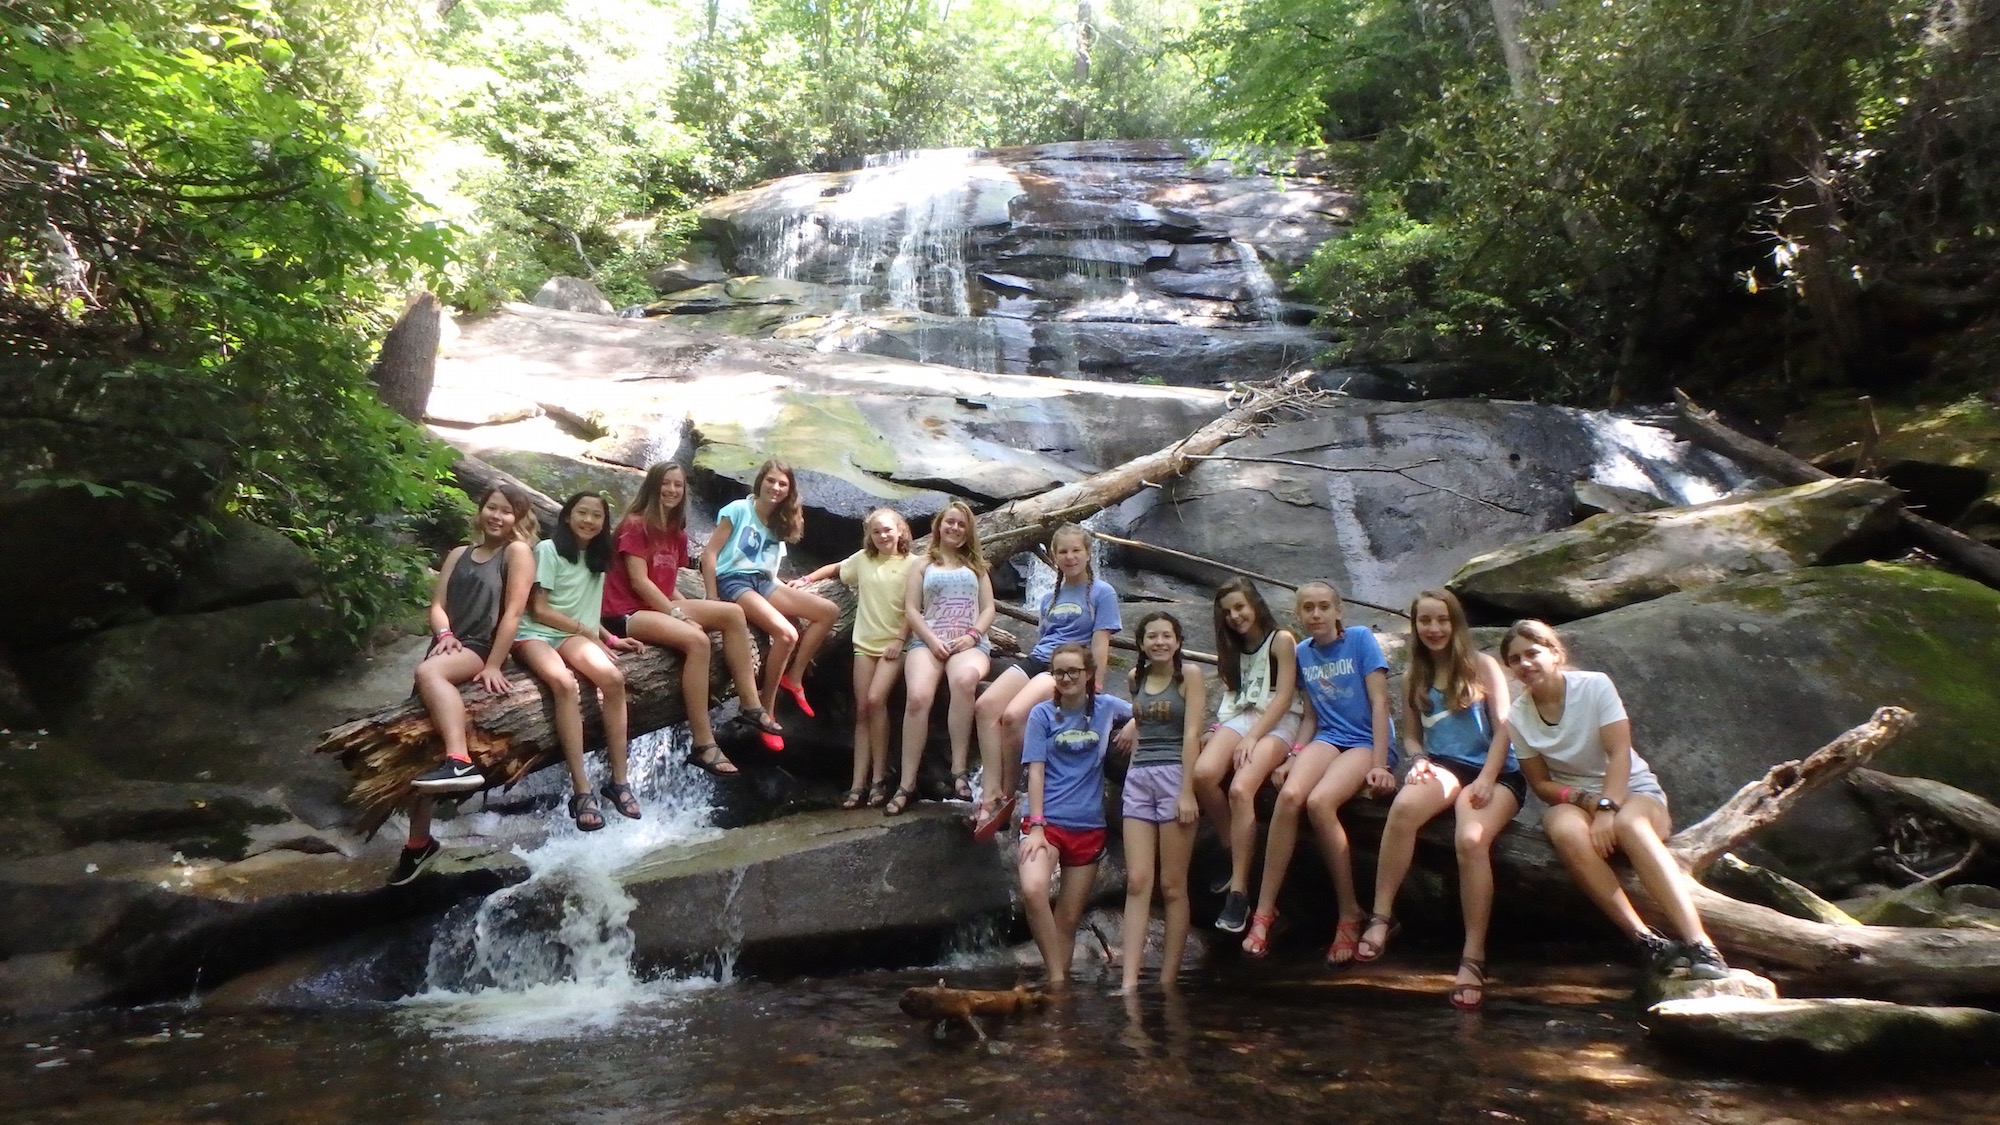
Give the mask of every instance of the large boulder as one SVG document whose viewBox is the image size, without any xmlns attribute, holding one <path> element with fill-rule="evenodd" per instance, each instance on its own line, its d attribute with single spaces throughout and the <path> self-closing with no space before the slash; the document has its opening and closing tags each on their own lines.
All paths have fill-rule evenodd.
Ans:
<svg viewBox="0 0 2000 1125">
<path fill-rule="evenodd" d="M 584 279 L 562 276 L 550 277 L 534 295 L 533 303 L 539 306 L 564 311 L 609 316 L 615 311 L 610 302 L 592 282 Z"/>
<path fill-rule="evenodd" d="M 1635 746 L 1661 776 L 1679 824 L 1691 823 L 1780 760 L 1804 756 L 1888 703 L 1908 707 L 1919 717 L 1915 728 L 1884 751 L 1874 764 L 1886 772 L 1931 777 L 1992 799 L 2000 798 L 2000 695 L 1993 691 L 1992 669 L 2000 666 L 2000 592 L 1936 569 L 1906 564 L 1866 563 L 1756 576 L 1678 593 L 1577 621 L 1563 629 L 1576 664 L 1611 674 L 1631 713 Z M 1811 796 L 1746 850 L 1748 858 L 1784 871 L 1831 898 L 1866 876 L 1877 830 L 1856 802 L 1839 791 Z"/>
<path fill-rule="evenodd" d="M 1134 537 L 1293 582 L 1327 577 L 1350 597 L 1399 607 L 1420 589 L 1441 585 L 1466 559 L 1522 538 L 1569 524 L 1573 482 L 1586 477 L 1647 490 L 1678 503 L 1712 500 L 1740 481 L 1741 473 L 1640 420 L 1527 403 L 1472 401 L 1405 403 L 1344 401 L 1223 447 L 1217 458 L 1134 502 L 1120 513 Z M 1220 577 L 1211 567 L 1137 555 L 1133 561 L 1211 583 Z"/>
<path fill-rule="evenodd" d="M 315 591 L 322 581 L 316 563 L 305 549 L 281 532 L 240 518 L 228 517 L 219 521 L 219 535 L 212 544 L 188 565 L 174 594 L 170 608 L 176 613 L 195 613 L 264 601 L 301 597 Z"/>
<path fill-rule="evenodd" d="M 1975 395 L 1944 405 L 1876 406 L 1883 432 L 1872 456 L 1882 478 L 1908 492 L 1911 504 L 1929 517 L 1989 543 L 2000 544 L 2000 403 Z M 1786 425 L 1780 441 L 1786 448 L 1837 473 L 1853 471 L 1864 450 L 1855 438 L 1861 428 L 1861 417 L 1850 397 L 1840 396 L 1820 402 Z"/>
<path fill-rule="evenodd" d="M 1753 574 L 1792 570 L 1842 558 L 1857 559 L 1896 527 L 1901 495 L 1892 485 L 1866 479 L 1837 479 L 1658 511 L 1592 517 L 1573 527 L 1518 541 L 1469 561 L 1449 583 L 1468 604 L 1505 614 L 1566 621 L 1679 591 Z"/>
<path fill-rule="evenodd" d="M 1774 999 L 1721 996 L 1705 999 L 1671 1000 L 1649 1008 L 1644 1019 L 1651 1037 L 1666 1047 L 1734 1067 L 1778 1068 L 1790 1074 L 1894 1070 L 1900 1072 L 1912 1067 L 1960 1066 L 2000 1059 L 2000 1013 L 1975 1008 L 1915 1006 L 1852 998 Z"/>
</svg>

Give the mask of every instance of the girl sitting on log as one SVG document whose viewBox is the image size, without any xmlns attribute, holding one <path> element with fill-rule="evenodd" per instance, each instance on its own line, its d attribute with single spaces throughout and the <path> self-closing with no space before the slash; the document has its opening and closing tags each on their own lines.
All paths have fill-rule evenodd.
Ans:
<svg viewBox="0 0 2000 1125">
<path fill-rule="evenodd" d="M 1199 668 L 1183 658 L 1183 629 L 1176 616 L 1155 611 L 1141 618 L 1137 630 L 1144 665 L 1133 669 L 1129 683 L 1138 741 L 1123 785 L 1122 814 L 1127 882 L 1123 929 L 1123 989 L 1137 988 L 1149 924 L 1153 888 L 1157 882 L 1164 907 L 1166 925 L 1160 973 L 1162 985 L 1176 982 L 1190 923 L 1187 879 L 1199 814 L 1191 783 L 1206 708 L 1204 679 Z"/>
<path fill-rule="evenodd" d="M 1722 979 L 1729 967 L 1706 934 L 1689 894 L 1683 873 L 1663 842 L 1672 831 L 1666 796 L 1646 762 L 1632 748 L 1630 722 L 1614 683 L 1602 673 L 1569 669 L 1567 649 L 1554 629 L 1539 620 L 1516 621 L 1501 641 L 1501 657 L 1527 690 L 1513 704 L 1509 718 L 1512 741 L 1528 784 L 1549 806 L 1542 819 L 1545 831 L 1577 885 L 1638 948 L 1649 970 L 1659 972 L 1684 961 L 1695 978 Z M 1681 940 L 1675 942 L 1651 928 L 1637 913 L 1608 860 L 1620 849 Z"/>
<path fill-rule="evenodd" d="M 1116 590 L 1093 574 L 1089 533 L 1075 524 L 1064 524 L 1053 533 L 1048 549 L 1056 571 L 1056 585 L 1039 609 L 1039 637 L 1028 657 L 1002 671 L 979 698 L 975 710 L 983 772 L 980 808 L 975 823 L 975 839 L 987 839 L 1004 822 L 1015 795 L 1027 718 L 1033 708 L 1053 697 L 1056 687 L 1048 672 L 1052 655 L 1061 644 L 1074 643 L 1088 645 L 1092 658 L 1094 694 L 1103 692 L 1102 670 L 1108 666 L 1111 636 L 1121 628 Z"/>
<path fill-rule="evenodd" d="M 1132 716 L 1128 702 L 1094 690 L 1100 672 L 1085 646 L 1072 642 L 1057 647 L 1050 656 L 1050 675 L 1056 685 L 1054 697 L 1035 706 L 1030 712 L 1021 760 L 1027 771 L 1028 815 L 1023 818 L 1018 864 L 1024 911 L 1046 969 L 1048 986 L 1059 987 L 1066 983 L 1074 949 L 1076 931 L 1093 888 L 1097 863 L 1105 851 L 1106 829 L 1103 807 L 1104 757 L 1113 730 Z M 1059 867 L 1062 873 L 1060 898 L 1052 904 L 1049 890 Z"/>
<path fill-rule="evenodd" d="M 1228 891 L 1215 926 L 1227 932 L 1242 933 L 1249 921 L 1248 880 L 1256 846 L 1255 800 L 1258 790 L 1293 750 L 1304 708 L 1296 691 L 1295 637 L 1281 628 L 1252 582 L 1239 576 L 1222 583 L 1214 598 L 1214 625 L 1219 673 L 1224 689 L 1216 723 L 1203 746 L 1194 769 L 1193 790 L 1204 813 L 1214 823 L 1229 852 L 1231 865 L 1227 883 L 1215 889 Z"/>
<path fill-rule="evenodd" d="M 945 679 L 949 693 L 948 725 L 954 798 L 968 801 L 972 796 L 967 769 L 978 686 L 990 668 L 988 630 L 996 613 L 986 561 L 980 548 L 974 512 L 963 501 L 952 501 L 934 516 L 928 554 L 908 571 L 903 596 L 904 618 L 910 634 L 905 663 L 906 688 L 901 783 L 884 811 L 889 815 L 900 813 L 913 796 L 939 679 Z M 992 790 L 997 774 L 987 773 L 985 785 Z"/>
<path fill-rule="evenodd" d="M 910 525 L 892 508 L 876 508 L 864 520 L 863 548 L 837 563 L 830 563 L 803 577 L 807 583 L 835 577 L 856 591 L 856 610 L 852 632 L 855 720 L 851 785 L 839 807 L 853 810 L 866 802 L 873 808 L 888 799 L 888 755 L 890 726 L 887 703 L 899 671 L 905 636 L 903 601 L 906 576 L 912 566 Z"/>
<path fill-rule="evenodd" d="M 614 562 L 604 586 L 603 627 L 611 634 L 679 651 L 683 658 L 680 684 L 692 744 L 687 763 L 717 776 L 730 776 L 738 771 L 717 746 L 710 721 L 711 632 L 721 633 L 725 663 L 737 691 L 743 720 L 758 730 L 770 750 L 783 750 L 782 727 L 759 705 L 752 646 L 743 609 L 731 602 L 681 597 L 677 589 L 678 571 L 690 561 L 686 531 L 687 481 L 681 465 L 664 461 L 648 469 L 629 512 L 618 525 Z"/>
<path fill-rule="evenodd" d="M 803 581 L 782 585 L 776 578 L 788 546 L 803 535 L 802 505 L 791 466 L 773 458 L 763 463 L 753 477 L 752 496 L 728 504 L 718 513 L 716 529 L 703 551 L 701 565 L 709 597 L 740 605 L 748 622 L 771 638 L 762 690 L 757 697 L 764 712 L 774 713 L 779 689 L 784 689 L 807 718 L 814 716 L 800 679 L 837 619 L 838 609 L 832 601 L 802 589 Z M 793 622 L 794 618 L 806 622 L 803 634 Z"/>
<path fill-rule="evenodd" d="M 1459 888 L 1465 935 L 1456 978 L 1447 998 L 1456 1009 L 1475 1010 L 1483 1003 L 1486 970 L 1485 942 L 1493 901 L 1492 843 L 1523 804 L 1527 785 L 1511 750 L 1508 722 L 1509 691 L 1497 660 L 1476 650 L 1462 605 L 1449 590 L 1424 590 L 1410 606 L 1410 663 L 1405 682 L 1405 744 L 1412 762 L 1391 808 L 1381 837 L 1371 923 L 1393 917 L 1396 895 L 1411 865 L 1418 830 L 1448 807 L 1455 807 Z"/>
<path fill-rule="evenodd" d="M 1301 813 L 1308 815 L 1320 838 L 1324 860 L 1334 884 L 1339 913 L 1329 964 L 1340 969 L 1353 960 L 1372 960 L 1356 932 L 1362 915 L 1354 888 L 1348 840 L 1338 810 L 1365 787 L 1372 794 L 1387 793 L 1395 784 L 1387 663 L 1371 629 L 1345 625 L 1339 593 L 1329 582 L 1312 580 L 1296 590 L 1295 614 L 1308 636 L 1295 650 L 1299 693 L 1306 701 L 1291 767 L 1280 790 L 1269 827 L 1259 903 L 1243 948 L 1254 957 L 1267 952 L 1269 930 L 1277 915 L 1277 899 L 1294 853 Z"/>
<path fill-rule="evenodd" d="M 625 818 L 639 819 L 641 808 L 628 783 L 625 679 L 612 653 L 639 651 L 641 643 L 607 631 L 602 624 L 602 594 L 612 555 L 607 528 L 610 521 L 608 505 L 600 493 L 585 491 L 570 496 L 560 509 L 553 538 L 536 544 L 534 584 L 514 647 L 515 658 L 552 691 L 554 728 L 566 759 L 573 790 L 568 809 L 579 831 L 602 830 L 606 822 L 585 768 L 579 673 L 591 683 L 600 697 L 610 775 L 602 790 L 603 798 Z"/>
<path fill-rule="evenodd" d="M 469 756 L 466 708 L 459 686 L 471 680 L 486 691 L 502 695 L 510 689 L 501 667 L 512 646 L 534 576 L 531 544 L 535 539 L 536 515 L 527 494 L 510 485 L 491 487 L 480 500 L 474 543 L 452 549 L 440 567 L 428 613 L 434 641 L 414 674 L 415 686 L 447 755 L 443 763 L 413 780 L 410 787 L 417 796 L 412 807 L 408 839 L 389 881 L 392 886 L 410 882 L 433 861 L 442 848 L 430 835 L 434 794 L 476 791 L 487 783 Z"/>
</svg>

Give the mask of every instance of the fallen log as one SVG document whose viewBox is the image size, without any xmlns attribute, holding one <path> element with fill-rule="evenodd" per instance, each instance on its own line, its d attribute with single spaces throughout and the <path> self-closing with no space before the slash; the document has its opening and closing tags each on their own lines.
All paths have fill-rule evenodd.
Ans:
<svg viewBox="0 0 2000 1125">
<path fill-rule="evenodd" d="M 1725 426 L 1713 414 L 1698 407 L 1685 393 L 1675 390 L 1675 401 L 1681 430 L 1690 440 L 1759 470 L 1788 486 L 1832 479 L 1833 475 L 1795 456 Z M 1898 516 L 1902 526 L 1918 545 L 1984 584 L 2000 589 L 2000 550 L 1904 508 Z"/>
<path fill-rule="evenodd" d="M 1931 779 L 1896 776 L 1872 770 L 1858 769 L 1848 779 L 1848 784 L 1873 803 L 1922 812 L 1954 826 L 1974 840 L 2000 850 L 2000 808 L 1974 794 Z"/>
<path fill-rule="evenodd" d="M 545 538 L 553 535 L 561 506 L 559 502 L 499 468 L 468 454 L 463 454 L 451 469 L 454 483 L 477 504 L 492 488 L 502 485 L 511 485 L 527 495 L 538 519 L 540 534 Z"/>
</svg>

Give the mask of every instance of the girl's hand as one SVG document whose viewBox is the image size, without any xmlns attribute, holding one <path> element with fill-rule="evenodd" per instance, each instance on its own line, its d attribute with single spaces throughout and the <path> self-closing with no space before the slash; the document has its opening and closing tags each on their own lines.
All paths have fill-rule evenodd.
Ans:
<svg viewBox="0 0 2000 1125">
<path fill-rule="evenodd" d="M 969 637 L 962 635 L 951 638 L 946 644 L 948 654 L 953 655 L 966 651 L 971 647 L 971 641 Z"/>
<path fill-rule="evenodd" d="M 926 642 L 926 646 L 941 664 L 947 661 L 950 655 L 952 654 L 948 646 L 941 643 Z"/>
<path fill-rule="evenodd" d="M 1412 758 L 1410 767 L 1405 776 L 1403 784 L 1407 786 L 1429 780 L 1435 776 L 1435 771 L 1431 761 L 1426 755 Z"/>
<path fill-rule="evenodd" d="M 1042 850 L 1053 848 L 1047 841 L 1041 826 L 1034 826 L 1022 840 L 1020 854 L 1021 862 L 1028 862 L 1036 859 Z"/>
<path fill-rule="evenodd" d="M 504 673 L 497 668 L 490 666 L 485 666 L 475 675 L 474 680 L 481 688 L 493 694 L 499 695 L 508 693 L 510 686 Z"/>
<path fill-rule="evenodd" d="M 1191 792 L 1184 790 L 1177 796 L 1176 809 L 1176 818 L 1178 823 L 1184 826 L 1193 827 L 1199 820 L 1199 806 L 1194 796 Z"/>
<path fill-rule="evenodd" d="M 1378 797 L 1384 796 L 1394 791 L 1397 785 L 1394 773 L 1385 766 L 1372 766 L 1364 779 L 1372 795 Z"/>
<path fill-rule="evenodd" d="M 1250 738 L 1239 738 L 1232 751 L 1232 765 L 1234 769 L 1240 770 L 1248 766 L 1254 746 Z"/>
<path fill-rule="evenodd" d="M 616 652 L 631 653 L 636 653 L 644 649 L 644 643 L 629 637 L 620 637 L 607 633 L 603 640 L 606 647 Z"/>
<path fill-rule="evenodd" d="M 464 650 L 462 643 L 452 634 L 446 633 L 435 640 L 427 655 L 434 656 L 440 656 L 453 654 Z"/>
<path fill-rule="evenodd" d="M 903 638 L 896 638 L 884 651 L 880 659 L 892 662 L 899 660 L 903 653 L 906 642 Z"/>
<path fill-rule="evenodd" d="M 1138 737 L 1137 718 L 1129 720 L 1114 732 L 1112 743 L 1113 749 L 1120 754 L 1129 756 L 1136 748 Z"/>
<path fill-rule="evenodd" d="M 1616 849 L 1616 815 L 1608 811 L 1599 811 L 1593 815 L 1590 830 L 1590 839 L 1594 849 L 1600 857 L 1608 860 Z"/>
<path fill-rule="evenodd" d="M 1475 780 L 1466 790 L 1468 802 L 1473 809 L 1485 809 L 1491 801 L 1495 791 L 1496 783 L 1482 777 Z"/>
<path fill-rule="evenodd" d="M 804 589 L 812 584 L 812 579 L 807 576 L 800 576 L 790 580 L 785 584 L 792 589 Z"/>
</svg>

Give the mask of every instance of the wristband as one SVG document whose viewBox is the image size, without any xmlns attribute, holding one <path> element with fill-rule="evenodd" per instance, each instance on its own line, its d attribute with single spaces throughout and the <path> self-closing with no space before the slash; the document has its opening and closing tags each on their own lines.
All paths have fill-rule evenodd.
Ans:
<svg viewBox="0 0 2000 1125">
<path fill-rule="evenodd" d="M 1047 822 L 1044 816 L 1031 815 L 1023 819 L 1023 824 L 1030 828 L 1037 827 L 1045 827 Z"/>
<path fill-rule="evenodd" d="M 1572 787 L 1568 786 L 1564 786 L 1560 791 L 1558 798 L 1558 804 L 1571 804 Z"/>
<path fill-rule="evenodd" d="M 436 631 L 435 637 L 439 640 L 453 636 L 452 630 L 447 628 Z"/>
</svg>

